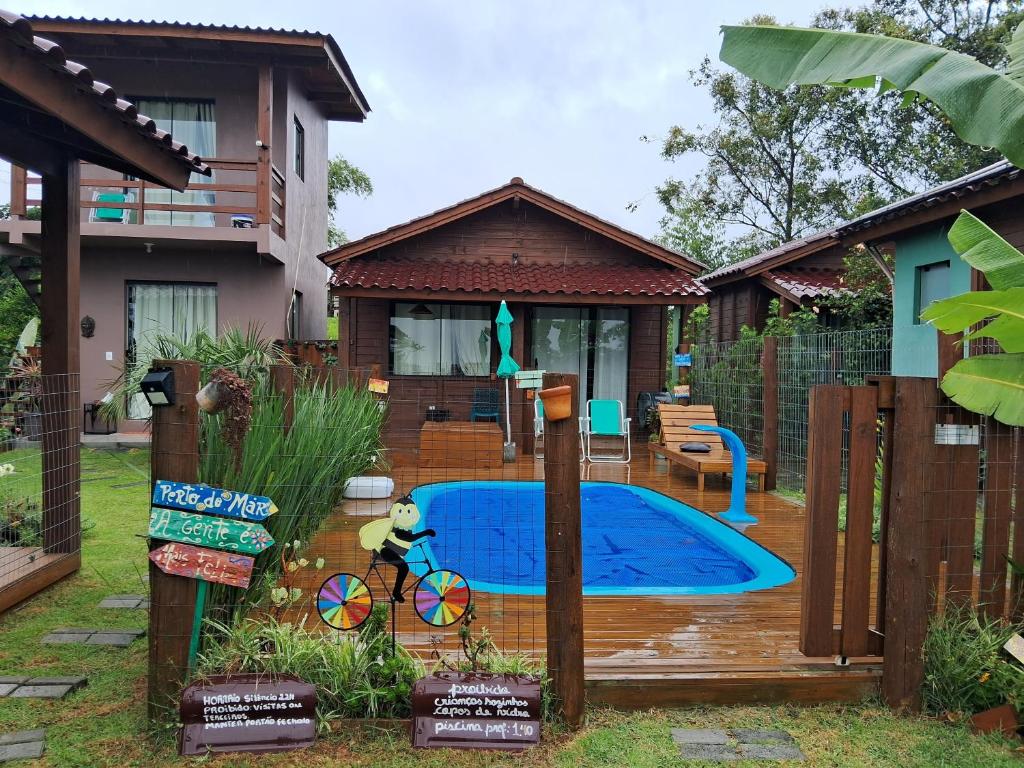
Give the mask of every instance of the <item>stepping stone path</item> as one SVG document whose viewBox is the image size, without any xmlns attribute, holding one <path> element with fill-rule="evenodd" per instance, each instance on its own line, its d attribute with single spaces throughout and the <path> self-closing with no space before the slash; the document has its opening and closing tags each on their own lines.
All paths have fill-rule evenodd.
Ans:
<svg viewBox="0 0 1024 768">
<path fill-rule="evenodd" d="M 123 609 L 149 609 L 149 599 L 144 595 L 110 595 L 102 600 L 98 607 L 100 608 Z"/>
<path fill-rule="evenodd" d="M 6 734 L 0 734 L 0 763 L 23 759 L 36 759 L 42 757 L 44 748 L 45 731 L 40 729 Z"/>
<path fill-rule="evenodd" d="M 727 762 L 745 759 L 772 760 L 796 760 L 801 761 L 806 759 L 791 735 L 784 731 L 774 730 L 740 729 L 721 730 L 715 729 L 671 729 L 672 740 L 679 746 L 681 755 L 684 759 Z"/>
<path fill-rule="evenodd" d="M 145 630 L 135 629 L 120 629 L 116 630 L 75 628 L 63 628 L 55 630 L 42 638 L 42 644 L 76 644 L 97 645 L 117 647 L 128 647 L 133 642 L 145 634 Z"/>
<path fill-rule="evenodd" d="M 83 687 L 87 682 L 85 676 L 68 676 L 30 677 L 6 676 L 0 678 L 0 697 L 7 698 L 26 698 L 61 699 L 73 691 Z"/>
</svg>

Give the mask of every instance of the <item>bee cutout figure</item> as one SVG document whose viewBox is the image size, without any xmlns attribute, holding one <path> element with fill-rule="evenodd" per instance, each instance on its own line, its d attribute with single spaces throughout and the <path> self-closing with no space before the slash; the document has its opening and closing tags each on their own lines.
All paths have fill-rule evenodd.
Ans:
<svg viewBox="0 0 1024 768">
<path fill-rule="evenodd" d="M 403 496 L 394 503 L 390 509 L 388 518 L 374 521 L 362 526 L 359 531 L 360 544 L 365 549 L 373 552 L 375 557 L 396 567 L 397 574 L 392 593 L 394 601 L 400 603 L 404 602 L 402 589 L 410 568 L 405 559 L 413 543 L 421 538 L 437 536 L 432 528 L 414 534 L 412 530 L 420 520 L 421 514 L 411 496 Z"/>
</svg>

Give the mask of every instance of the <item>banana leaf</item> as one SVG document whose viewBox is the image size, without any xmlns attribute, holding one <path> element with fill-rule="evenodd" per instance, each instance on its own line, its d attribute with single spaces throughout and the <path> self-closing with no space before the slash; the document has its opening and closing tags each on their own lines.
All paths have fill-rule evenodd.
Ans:
<svg viewBox="0 0 1024 768">
<path fill-rule="evenodd" d="M 994 290 L 1017 288 L 1024 288 L 1024 258 L 1019 251 L 979 219 L 967 211 L 962 211 L 952 226 L 948 235 L 948 240 L 956 252 L 969 264 L 983 273 Z"/>
<path fill-rule="evenodd" d="M 993 416 L 998 421 L 1013 426 L 1024 426 L 1024 353 L 1009 354 L 981 355 L 959 361 L 944 377 L 941 384 L 942 391 L 958 404 L 971 411 Z"/>
<path fill-rule="evenodd" d="M 780 90 L 792 85 L 822 84 L 862 88 L 878 88 L 880 92 L 899 89 L 909 100 L 920 96 L 933 102 L 949 119 L 951 126 L 964 141 L 974 145 L 995 147 L 1016 166 L 1024 165 L 1024 24 L 1017 28 L 1008 51 L 1012 59 L 1005 73 L 992 69 L 968 55 L 918 42 L 875 35 L 804 28 L 751 25 L 747 26 L 724 26 L 720 59 L 753 79 Z"/>
<path fill-rule="evenodd" d="M 921 318 L 947 334 L 958 333 L 988 318 L 997 318 L 973 333 L 967 334 L 966 339 L 986 337 L 995 339 L 1006 352 L 1024 352 L 1024 288 L 1012 288 L 1004 291 L 985 291 L 971 292 L 934 302 L 921 314 Z"/>
</svg>

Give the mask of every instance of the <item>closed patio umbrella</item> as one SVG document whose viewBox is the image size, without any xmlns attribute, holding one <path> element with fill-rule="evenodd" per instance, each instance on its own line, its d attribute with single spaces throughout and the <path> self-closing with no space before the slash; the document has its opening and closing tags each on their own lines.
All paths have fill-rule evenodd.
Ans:
<svg viewBox="0 0 1024 768">
<path fill-rule="evenodd" d="M 520 366 L 513 360 L 510 353 L 512 338 L 511 325 L 513 321 L 513 317 L 507 307 L 506 302 L 502 300 L 496 319 L 498 341 L 501 357 L 496 372 L 499 377 L 505 379 L 506 421 L 507 445 L 512 444 L 511 433 L 509 380 L 516 372 L 520 370 Z"/>
</svg>

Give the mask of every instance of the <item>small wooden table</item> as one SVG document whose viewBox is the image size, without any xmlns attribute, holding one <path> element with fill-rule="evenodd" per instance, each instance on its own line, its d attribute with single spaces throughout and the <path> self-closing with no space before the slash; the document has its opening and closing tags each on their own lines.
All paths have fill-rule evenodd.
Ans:
<svg viewBox="0 0 1024 768">
<path fill-rule="evenodd" d="M 427 421 L 421 428 L 418 466 L 430 468 L 501 468 L 503 464 L 503 447 L 504 435 L 499 425 L 493 422 L 460 422 L 456 421 L 436 422 Z"/>
</svg>

